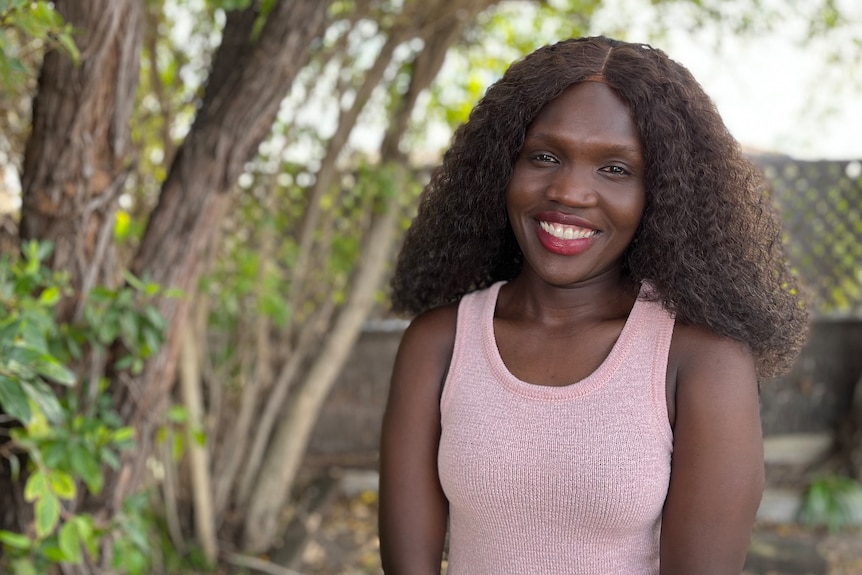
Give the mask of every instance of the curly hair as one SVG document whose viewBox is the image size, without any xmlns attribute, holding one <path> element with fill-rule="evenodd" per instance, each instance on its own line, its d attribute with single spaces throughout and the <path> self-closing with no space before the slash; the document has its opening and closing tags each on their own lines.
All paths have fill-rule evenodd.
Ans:
<svg viewBox="0 0 862 575">
<path fill-rule="evenodd" d="M 711 100 L 688 70 L 654 47 L 599 37 L 570 39 L 540 48 L 514 64 L 486 93 L 454 135 L 451 144 L 420 198 L 418 212 L 407 233 L 393 273 L 391 299 L 394 311 L 413 315 L 458 300 L 465 294 L 518 275 L 523 257 L 509 224 L 504 195 L 528 127 L 541 108 L 573 84 L 600 76 L 629 107 L 642 142 L 645 164 L 644 177 L 646 204 L 640 225 L 623 258 L 623 274 L 635 281 L 652 283 L 656 299 L 675 314 L 678 322 L 705 327 L 718 334 L 744 342 L 752 349 L 760 377 L 774 376 L 788 369 L 804 342 L 808 323 L 807 310 L 783 253 L 779 220 L 773 212 L 763 178 L 728 131 Z"/>
</svg>

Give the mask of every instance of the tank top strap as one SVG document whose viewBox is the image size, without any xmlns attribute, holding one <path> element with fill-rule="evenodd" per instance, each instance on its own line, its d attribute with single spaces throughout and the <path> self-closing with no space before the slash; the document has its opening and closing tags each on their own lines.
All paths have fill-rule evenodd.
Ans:
<svg viewBox="0 0 862 575">
<path fill-rule="evenodd" d="M 493 328 L 493 320 L 499 289 L 507 282 L 499 281 L 488 288 L 471 292 L 463 296 L 459 303 L 456 324 L 456 331 L 452 356 L 441 396 L 441 410 L 453 392 L 453 376 L 466 358 L 476 360 L 480 354 L 477 348 L 478 343 L 494 339 Z"/>
</svg>

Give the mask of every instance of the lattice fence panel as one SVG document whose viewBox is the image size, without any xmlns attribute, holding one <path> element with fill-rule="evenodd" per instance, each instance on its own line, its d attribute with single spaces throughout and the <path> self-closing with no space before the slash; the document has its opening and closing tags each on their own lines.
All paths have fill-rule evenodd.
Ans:
<svg viewBox="0 0 862 575">
<path fill-rule="evenodd" d="M 752 158 L 763 170 L 772 187 L 772 194 L 783 216 L 788 256 L 813 300 L 813 311 L 816 316 L 836 318 L 862 317 L 862 161 L 825 161 L 807 162 L 781 156 L 758 156 Z"/>
</svg>

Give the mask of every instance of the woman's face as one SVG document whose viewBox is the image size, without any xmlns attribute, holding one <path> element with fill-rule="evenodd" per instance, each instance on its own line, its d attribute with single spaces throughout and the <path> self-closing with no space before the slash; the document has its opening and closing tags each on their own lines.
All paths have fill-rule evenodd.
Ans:
<svg viewBox="0 0 862 575">
<path fill-rule="evenodd" d="M 604 276 L 619 277 L 622 255 L 634 236 L 644 209 L 645 197 L 643 178 L 644 161 L 639 135 L 627 107 L 610 87 L 603 83 L 588 81 L 571 86 L 543 108 L 529 127 L 506 192 L 507 211 L 512 228 L 524 255 L 523 273 L 534 273 L 552 285 L 568 285 Z"/>
</svg>

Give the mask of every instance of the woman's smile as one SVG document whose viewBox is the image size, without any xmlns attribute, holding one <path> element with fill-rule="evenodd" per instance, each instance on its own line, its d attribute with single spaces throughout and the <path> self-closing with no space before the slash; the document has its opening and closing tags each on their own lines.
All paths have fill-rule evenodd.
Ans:
<svg viewBox="0 0 862 575">
<path fill-rule="evenodd" d="M 550 252 L 560 255 L 576 255 L 588 250 L 593 240 L 600 232 L 584 220 L 563 214 L 555 213 L 549 214 L 538 214 L 537 219 L 538 225 L 536 231 L 537 236 L 542 245 Z M 570 222 L 577 219 L 578 223 Z"/>
</svg>

